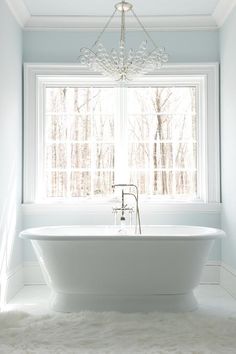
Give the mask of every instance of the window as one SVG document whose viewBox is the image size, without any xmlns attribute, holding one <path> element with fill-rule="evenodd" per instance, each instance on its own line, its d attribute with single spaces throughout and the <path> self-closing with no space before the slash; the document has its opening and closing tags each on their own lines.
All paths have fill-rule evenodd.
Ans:
<svg viewBox="0 0 236 354">
<path fill-rule="evenodd" d="M 160 201 L 190 201 L 200 202 L 219 201 L 218 158 L 217 65 L 199 66 L 169 66 L 161 71 L 161 75 L 146 76 L 123 87 L 98 75 L 89 75 L 76 66 L 44 65 L 39 66 L 27 64 L 25 70 L 25 174 L 24 178 L 25 184 L 24 198 L 26 202 L 83 200 L 87 198 L 103 198 L 112 195 L 112 183 L 134 183 L 138 185 L 140 193 L 143 197 Z"/>
</svg>

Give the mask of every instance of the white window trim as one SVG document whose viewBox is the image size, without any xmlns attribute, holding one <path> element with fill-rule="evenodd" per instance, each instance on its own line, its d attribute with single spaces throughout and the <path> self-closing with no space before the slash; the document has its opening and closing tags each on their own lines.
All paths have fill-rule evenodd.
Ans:
<svg viewBox="0 0 236 354">
<path fill-rule="evenodd" d="M 206 188 L 200 204 L 206 204 L 213 205 L 220 202 L 220 195 L 219 128 L 219 63 L 205 63 L 192 64 L 168 64 L 157 73 L 159 83 L 162 79 L 166 81 L 166 77 L 181 77 L 181 80 L 186 83 L 193 77 L 199 77 L 199 84 L 203 85 L 202 88 L 206 93 L 206 101 L 201 105 L 202 109 L 201 115 L 205 122 L 205 126 L 202 125 L 203 130 L 201 135 L 204 141 L 199 145 L 206 150 L 201 156 L 205 156 L 204 167 L 204 173 L 201 177 L 201 182 Z M 99 79 L 99 83 L 106 85 L 109 81 L 100 75 L 93 75 L 80 65 L 74 64 L 38 64 L 26 63 L 24 66 L 24 178 L 23 187 L 24 203 L 34 203 L 36 195 L 36 188 L 37 182 L 36 177 L 38 173 L 37 169 L 39 158 L 36 153 L 35 147 L 39 142 L 40 120 L 39 118 L 42 114 L 37 98 L 39 94 L 40 86 L 47 77 L 54 78 L 55 82 L 58 80 L 57 76 L 62 76 L 70 77 L 70 81 L 77 80 L 79 76 L 85 85 L 88 81 Z M 155 72 L 139 80 L 140 85 L 150 82 Z M 160 204 L 152 198 L 148 202 Z M 197 208 L 199 208 L 199 202 L 196 200 Z M 194 205 L 194 202 L 190 202 L 189 205 Z M 171 202 L 171 208 L 173 208 L 173 201 Z M 181 202 L 176 202 L 177 207 Z M 94 199 L 90 202 L 95 203 Z M 182 203 L 186 206 L 186 202 Z M 136 87 L 138 82 L 135 82 Z M 99 205 L 102 202 L 98 201 Z"/>
</svg>

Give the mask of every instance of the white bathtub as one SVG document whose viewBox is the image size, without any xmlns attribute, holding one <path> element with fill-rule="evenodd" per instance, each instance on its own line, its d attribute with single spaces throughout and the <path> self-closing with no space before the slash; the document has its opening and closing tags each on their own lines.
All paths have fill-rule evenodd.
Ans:
<svg viewBox="0 0 236 354">
<path fill-rule="evenodd" d="M 70 312 L 84 310 L 104 311 L 113 310 L 128 312 L 161 310 L 162 311 L 189 311 L 197 308 L 197 303 L 192 291 L 199 283 L 204 264 L 206 263 L 209 251 L 215 239 L 224 236 L 224 232 L 218 229 L 190 226 L 142 226 L 143 235 L 120 235 L 115 227 L 109 226 L 51 226 L 29 229 L 21 232 L 20 237 L 31 241 L 35 250 L 46 279 L 47 284 L 52 290 L 52 306 L 55 311 Z"/>
</svg>

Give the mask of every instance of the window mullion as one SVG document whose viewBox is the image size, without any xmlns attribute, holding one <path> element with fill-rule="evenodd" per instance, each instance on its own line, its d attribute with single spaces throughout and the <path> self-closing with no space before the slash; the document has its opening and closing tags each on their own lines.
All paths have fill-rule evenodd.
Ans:
<svg viewBox="0 0 236 354">
<path fill-rule="evenodd" d="M 175 195 L 176 193 L 176 188 L 177 186 L 176 181 L 177 183 L 176 176 L 176 165 L 177 149 L 177 145 L 178 143 L 176 139 L 175 138 L 172 142 L 172 174 L 172 195 Z M 172 125 L 173 123 L 173 118 L 172 120 Z M 169 174 L 171 175 L 170 171 Z"/>
<path fill-rule="evenodd" d="M 206 113 L 206 106 L 205 99 L 206 95 L 205 88 L 203 84 L 201 84 L 201 90 L 199 85 L 196 86 L 196 106 L 198 114 L 197 124 L 196 128 L 197 146 L 197 197 L 205 201 L 209 200 L 208 199 L 208 188 L 207 177 L 208 173 L 207 154 L 207 141 L 206 143 L 207 135 L 207 130 L 206 117 L 205 119 Z"/>
<path fill-rule="evenodd" d="M 149 154 L 149 167 L 150 171 L 149 176 L 149 182 L 148 191 L 149 195 L 153 195 L 154 191 L 154 175 L 155 171 L 154 173 L 153 163 L 153 139 L 152 135 L 153 129 L 150 129 L 149 132 L 149 144 L 148 148 Z M 152 120 L 151 127 L 153 127 L 154 121 L 153 123 L 153 118 Z M 151 94 L 151 89 L 149 86 L 149 94 Z"/>
<path fill-rule="evenodd" d="M 129 179 L 128 162 L 129 156 L 128 149 L 129 151 L 128 140 L 128 118 L 129 120 L 128 113 L 127 98 L 128 92 L 128 88 L 124 87 L 121 87 L 122 93 L 122 105 L 121 103 L 122 109 L 122 116 L 121 114 L 122 120 L 122 143 L 123 149 L 122 147 L 123 152 L 123 156 L 122 156 L 124 172 L 123 173 L 123 180 L 125 183 L 129 183 Z"/>
<path fill-rule="evenodd" d="M 46 158 L 46 145 L 45 136 L 46 136 L 45 132 L 46 124 L 45 120 L 46 102 L 45 92 L 46 90 L 46 84 L 41 81 L 40 80 L 37 88 L 38 92 L 37 91 L 38 97 L 37 116 L 36 135 L 36 139 L 35 143 L 37 147 L 36 162 L 35 160 L 36 166 L 35 196 L 36 200 L 44 199 L 46 197 L 45 192 L 44 185 L 46 185 L 45 176 L 45 172 L 46 168 L 45 164 Z"/>
<path fill-rule="evenodd" d="M 117 89 L 117 106 L 115 120 L 115 179 L 115 183 L 128 183 L 128 144 L 127 140 L 128 134 L 127 129 L 128 131 L 128 126 L 127 119 L 128 121 L 127 110 L 127 106 L 126 101 L 127 89 L 122 86 Z"/>
<path fill-rule="evenodd" d="M 91 196 L 94 196 L 95 179 L 96 167 L 96 146 L 95 127 L 95 120 L 94 111 L 92 110 L 91 113 L 91 143 L 90 147 L 91 155 L 91 174 L 90 178 L 91 188 Z M 91 97 L 95 96 L 94 95 L 94 88 L 91 88 Z M 91 110 L 92 108 L 92 106 L 91 105 Z M 93 115 L 92 113 L 93 111 Z"/>
</svg>

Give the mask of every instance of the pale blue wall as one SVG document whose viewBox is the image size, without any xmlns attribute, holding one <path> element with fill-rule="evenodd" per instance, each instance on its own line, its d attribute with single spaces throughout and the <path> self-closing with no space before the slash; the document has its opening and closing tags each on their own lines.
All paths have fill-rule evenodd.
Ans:
<svg viewBox="0 0 236 354">
<path fill-rule="evenodd" d="M 22 249 L 20 240 L 18 238 L 18 233 L 21 226 L 21 184 L 22 166 L 21 162 L 22 158 L 21 148 L 22 132 L 22 32 L 9 10 L 4 0 L 0 0 L 0 159 L 1 163 L 0 178 L 0 271 L 3 266 L 3 254 L 5 254 L 7 262 L 7 269 L 13 269 L 22 262 Z"/>
<path fill-rule="evenodd" d="M 29 32 L 24 32 L 24 62 L 75 62 L 79 54 L 80 48 L 84 46 L 91 46 L 97 37 L 97 33 L 90 32 L 56 31 L 38 31 Z M 219 54 L 218 31 L 194 31 L 176 32 L 173 31 L 169 32 L 154 32 L 150 34 L 159 46 L 165 46 L 166 50 L 170 55 L 170 62 L 200 62 L 219 61 Z M 112 47 L 117 41 L 117 34 L 113 32 L 104 34 L 104 42 L 108 47 Z M 128 43 L 132 42 L 132 46 L 138 45 L 143 38 L 139 32 L 130 32 L 128 36 Z"/>
<path fill-rule="evenodd" d="M 40 63 L 44 62 L 75 62 L 79 54 L 79 49 L 84 46 L 90 46 L 96 38 L 97 34 L 92 32 L 58 31 L 28 31 L 24 33 L 24 62 L 36 62 Z M 212 62 L 219 61 L 219 52 L 218 31 L 186 31 L 184 32 L 158 32 L 152 33 L 152 36 L 160 46 L 164 46 L 170 55 L 170 62 Z M 111 213 L 111 206 L 106 209 L 102 208 L 99 213 L 90 209 L 87 213 L 84 208 L 79 212 L 74 212 L 64 215 L 56 212 L 48 214 L 44 212 L 24 216 L 24 228 L 45 225 L 68 224 L 84 224 L 93 222 L 95 224 L 113 223 L 113 217 Z M 178 224 L 201 225 L 215 227 L 220 227 L 220 213 L 195 213 L 161 214 L 153 212 L 149 213 L 141 207 L 143 223 L 156 224 Z M 117 42 L 117 33 L 111 32 L 104 35 L 104 44 L 110 47 Z M 24 260 L 30 261 L 35 259 L 30 243 L 26 241 L 24 252 Z M 128 37 L 128 42 L 132 42 L 132 46 L 138 45 L 140 41 L 140 33 L 136 32 L 131 32 Z M 217 243 L 211 252 L 210 259 L 214 260 L 220 258 L 220 243 Z"/>
<path fill-rule="evenodd" d="M 221 66 L 221 121 L 222 171 L 222 199 L 223 203 L 222 218 L 222 228 L 227 232 L 229 239 L 223 242 L 222 251 L 222 261 L 236 269 L 236 7 L 226 22 L 220 32 Z"/>
</svg>

